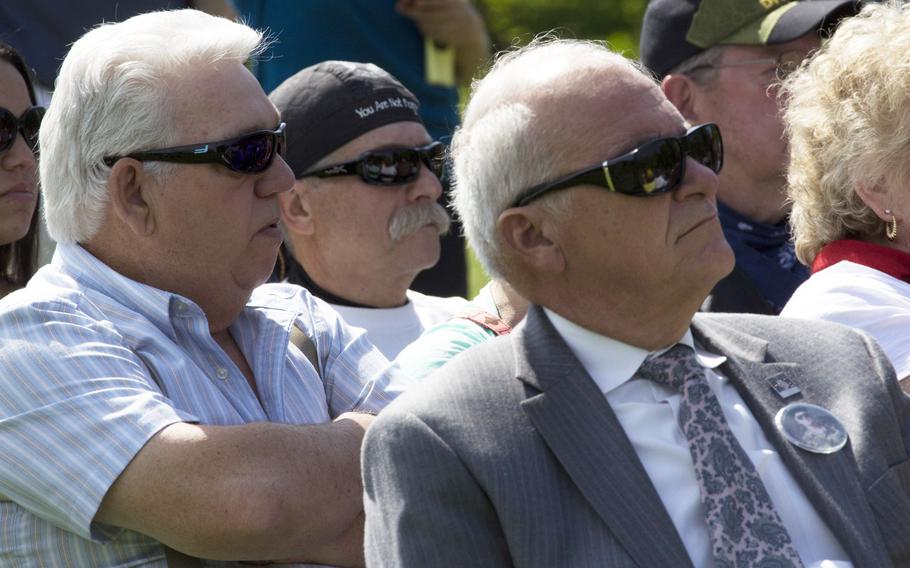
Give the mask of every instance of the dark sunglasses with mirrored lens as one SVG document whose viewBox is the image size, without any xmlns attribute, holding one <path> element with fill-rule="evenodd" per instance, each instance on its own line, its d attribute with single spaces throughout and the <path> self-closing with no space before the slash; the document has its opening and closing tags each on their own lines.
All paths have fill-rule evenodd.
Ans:
<svg viewBox="0 0 910 568">
<path fill-rule="evenodd" d="M 620 194 L 639 197 L 655 196 L 672 191 L 682 183 L 685 176 L 685 165 L 688 156 L 719 174 L 723 164 L 723 143 L 717 124 L 707 123 L 690 128 L 684 136 L 653 140 L 620 156 L 549 182 L 535 186 L 521 194 L 513 203 L 513 207 L 523 206 L 549 192 L 586 184 L 596 185 Z"/>
<path fill-rule="evenodd" d="M 441 179 L 445 172 L 445 159 L 446 149 L 445 145 L 437 141 L 421 147 L 409 148 L 392 148 L 372 150 L 363 153 L 355 160 L 309 171 L 298 177 L 317 177 L 322 178 L 351 175 L 358 175 L 366 184 L 385 186 L 401 185 L 413 182 L 419 176 L 421 164 L 425 165 L 436 177 Z"/>
<path fill-rule="evenodd" d="M 282 122 L 277 129 L 256 131 L 239 137 L 215 142 L 211 142 L 153 150 L 134 152 L 125 155 L 104 157 L 104 163 L 112 167 L 116 161 L 123 158 L 130 158 L 140 161 L 159 161 L 189 164 L 212 163 L 220 164 L 235 172 L 244 173 L 258 173 L 267 169 L 273 161 L 276 154 L 285 156 L 285 134 L 286 124 Z"/>
<path fill-rule="evenodd" d="M 20 132 L 33 153 L 38 151 L 38 136 L 41 122 L 46 111 L 44 107 L 34 106 L 29 108 L 18 118 L 8 109 L 0 107 L 0 153 L 7 151 L 14 145 L 17 136 Z"/>
</svg>

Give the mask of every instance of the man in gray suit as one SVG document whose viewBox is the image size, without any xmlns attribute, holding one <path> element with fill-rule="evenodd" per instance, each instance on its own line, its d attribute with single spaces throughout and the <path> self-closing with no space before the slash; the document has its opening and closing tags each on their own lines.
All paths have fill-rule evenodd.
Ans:
<svg viewBox="0 0 910 568">
<path fill-rule="evenodd" d="M 716 195 L 723 154 L 718 128 L 710 124 L 689 128 L 655 83 L 634 64 L 598 44 L 578 41 L 541 42 L 500 58 L 488 76 L 476 86 L 454 145 L 458 209 L 469 239 L 490 273 L 506 280 L 534 305 L 517 331 L 469 350 L 383 412 L 368 432 L 364 448 L 366 555 L 370 566 L 596 566 L 600 567 L 771 566 L 910 566 L 910 407 L 880 349 L 869 337 L 842 327 L 761 316 L 694 314 L 714 284 L 731 270 L 734 260 L 717 220 Z M 824 424 L 826 436 L 809 436 L 801 423 Z"/>
</svg>

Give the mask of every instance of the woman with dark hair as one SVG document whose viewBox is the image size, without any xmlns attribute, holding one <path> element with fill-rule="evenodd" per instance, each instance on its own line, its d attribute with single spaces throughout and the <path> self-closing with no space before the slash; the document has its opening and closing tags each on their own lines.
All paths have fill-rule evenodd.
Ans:
<svg viewBox="0 0 910 568">
<path fill-rule="evenodd" d="M 37 106 L 29 69 L 20 54 L 9 45 L 0 41 L 0 297 L 25 285 L 36 269 L 38 246 L 38 216 L 37 211 L 38 195 L 36 154 L 39 126 L 44 113 L 44 108 Z"/>
</svg>

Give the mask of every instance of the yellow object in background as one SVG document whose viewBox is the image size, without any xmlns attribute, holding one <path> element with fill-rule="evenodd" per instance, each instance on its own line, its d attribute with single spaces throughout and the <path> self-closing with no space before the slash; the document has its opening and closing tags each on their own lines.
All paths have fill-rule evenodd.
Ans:
<svg viewBox="0 0 910 568">
<path fill-rule="evenodd" d="M 429 38 L 425 38 L 425 72 L 427 84 L 449 87 L 454 87 L 456 83 L 455 78 L 455 53 L 453 48 L 438 44 L 433 40 Z"/>
</svg>

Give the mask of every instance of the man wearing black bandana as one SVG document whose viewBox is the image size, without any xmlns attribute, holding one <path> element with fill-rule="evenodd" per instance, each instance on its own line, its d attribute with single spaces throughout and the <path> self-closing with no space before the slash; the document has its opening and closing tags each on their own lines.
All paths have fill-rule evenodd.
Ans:
<svg viewBox="0 0 910 568">
<path fill-rule="evenodd" d="M 336 309 L 349 324 L 367 329 L 368 338 L 390 360 L 427 328 L 465 309 L 466 301 L 461 298 L 439 298 L 408 290 L 418 273 L 436 264 L 440 254 L 440 237 L 449 227 L 448 213 L 437 202 L 442 190 L 439 178 L 444 175 L 444 146 L 431 140 L 418 113 L 419 101 L 396 79 L 375 65 L 340 61 L 327 61 L 302 70 L 277 87 L 270 96 L 288 127 L 287 161 L 297 178 L 293 190 L 280 196 L 282 224 L 286 242 L 273 277 L 301 285 Z"/>
<path fill-rule="evenodd" d="M 734 252 L 737 263 L 732 273 L 716 285 L 702 306 L 702 311 L 778 314 L 796 288 L 809 277 L 808 270 L 797 261 L 790 238 L 784 190 L 787 148 L 776 98 L 777 82 L 820 45 L 820 35 L 829 31 L 843 17 L 855 14 L 860 3 L 850 0 L 650 0 L 644 19 L 640 47 L 642 62 L 658 76 L 665 94 L 691 124 L 711 122 L 718 123 L 724 136 L 725 164 L 719 176 L 718 210 L 724 233 Z"/>
</svg>

